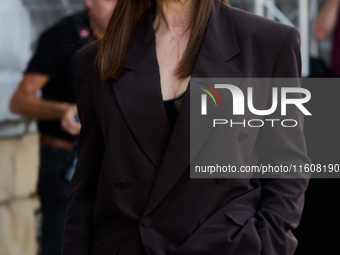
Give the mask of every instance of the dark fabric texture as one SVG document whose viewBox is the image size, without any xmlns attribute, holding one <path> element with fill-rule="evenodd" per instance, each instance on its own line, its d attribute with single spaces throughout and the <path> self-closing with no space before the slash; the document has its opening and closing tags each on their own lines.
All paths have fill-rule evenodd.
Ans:
<svg viewBox="0 0 340 255">
<path fill-rule="evenodd" d="M 177 119 L 178 113 L 180 109 L 183 99 L 185 91 L 184 93 L 177 97 L 173 99 L 167 100 L 164 101 L 164 105 L 167 115 L 167 117 L 172 131 L 174 127 Z"/>
<path fill-rule="evenodd" d="M 47 30 L 40 36 L 37 48 L 24 73 L 42 73 L 50 76 L 50 80 L 42 90 L 42 96 L 44 99 L 62 102 L 75 103 L 74 86 L 74 77 L 73 58 L 76 52 L 83 46 L 83 42 L 76 27 L 75 16 L 82 20 L 82 27 L 89 28 L 88 18 L 86 12 L 82 12 L 65 18 Z M 40 133 L 46 134 L 73 141 L 77 138 L 67 133 L 60 128 L 60 121 L 48 121 L 38 120 L 38 126 Z M 90 36 L 85 40 L 89 41 Z"/>
<path fill-rule="evenodd" d="M 161 93 L 160 78 L 155 47 L 155 37 L 152 24 L 153 13 L 150 9 L 143 16 L 129 47 L 122 76 L 118 81 L 108 80 L 102 83 L 98 69 L 93 63 L 100 41 L 76 53 L 75 68 L 76 76 L 76 97 L 82 129 L 79 138 L 78 163 L 71 183 L 68 208 L 63 241 L 63 255 L 103 254 L 138 255 L 293 255 L 298 242 L 291 232 L 299 223 L 304 201 L 304 195 L 309 179 L 227 179 L 223 182 L 212 179 L 190 179 L 189 165 L 190 161 L 190 87 L 185 95 L 173 131 L 170 127 Z M 214 2 L 203 43 L 191 77 L 301 77 L 300 38 L 298 29 Z M 235 128 L 230 138 L 230 153 L 226 156 L 242 165 L 242 159 L 252 159 L 244 164 L 270 163 L 276 165 L 291 163 L 298 164 L 308 163 L 302 126 L 298 128 L 273 130 L 265 128 L 258 133 L 251 129 Z M 297 110 L 292 113 L 297 122 L 302 123 L 302 113 Z M 263 96 L 256 100 L 268 100 L 267 86 L 263 86 Z M 244 132 L 249 134 L 245 141 L 239 141 L 238 136 Z"/>
</svg>

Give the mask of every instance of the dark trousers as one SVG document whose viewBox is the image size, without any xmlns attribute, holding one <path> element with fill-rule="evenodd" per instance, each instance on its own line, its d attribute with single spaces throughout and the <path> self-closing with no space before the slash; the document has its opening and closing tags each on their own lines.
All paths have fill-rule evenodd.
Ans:
<svg viewBox="0 0 340 255">
<path fill-rule="evenodd" d="M 44 145 L 41 145 L 40 150 L 40 165 L 38 187 L 38 192 L 41 202 L 42 218 L 41 255 L 60 255 L 61 253 L 63 229 L 67 206 L 69 183 L 63 179 L 63 174 L 70 161 L 75 155 L 76 152 L 52 147 Z"/>
</svg>

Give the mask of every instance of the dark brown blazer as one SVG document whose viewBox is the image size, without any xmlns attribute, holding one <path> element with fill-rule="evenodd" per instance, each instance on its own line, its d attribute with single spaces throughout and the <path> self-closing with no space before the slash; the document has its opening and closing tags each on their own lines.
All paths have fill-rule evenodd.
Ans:
<svg viewBox="0 0 340 255">
<path fill-rule="evenodd" d="M 94 61 L 98 48 L 98 43 L 89 46 L 77 53 L 75 62 L 76 76 L 76 98 L 82 128 L 79 139 L 79 155 L 75 173 L 71 182 L 68 208 L 63 243 L 63 255 L 166 255 L 292 255 L 298 243 L 290 230 L 298 226 L 304 202 L 304 195 L 309 179 L 189 179 L 190 148 L 189 133 L 189 92 L 185 95 L 174 130 L 171 132 L 162 98 L 159 72 L 155 48 L 155 37 L 152 24 L 152 13 L 150 9 L 145 15 L 129 47 L 122 76 L 118 81 L 101 82 L 99 73 Z M 192 77 L 299 77 L 301 72 L 300 49 L 300 37 L 297 29 L 221 4 L 214 2 L 205 36 Z M 230 138 L 230 159 L 251 158 L 253 162 L 269 162 L 277 165 L 290 163 L 303 164 L 310 162 L 306 154 L 302 126 L 294 129 L 282 129 L 278 132 L 259 133 L 243 128 L 237 129 Z M 266 153 L 259 152 L 255 143 L 261 143 L 266 149 Z M 297 112 L 295 118 L 302 122 L 302 115 Z M 268 93 L 263 93 L 261 100 L 268 100 Z"/>
</svg>

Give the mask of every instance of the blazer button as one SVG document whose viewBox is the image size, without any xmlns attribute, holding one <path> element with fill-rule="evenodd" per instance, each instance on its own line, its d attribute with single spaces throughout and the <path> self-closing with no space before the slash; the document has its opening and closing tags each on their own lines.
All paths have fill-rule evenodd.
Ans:
<svg viewBox="0 0 340 255">
<path fill-rule="evenodd" d="M 242 133 L 238 136 L 238 140 L 241 142 L 245 140 L 248 136 L 248 133 Z"/>
<path fill-rule="evenodd" d="M 116 187 L 119 188 L 125 188 L 127 185 L 127 181 L 123 180 L 118 180 L 115 184 Z"/>
<path fill-rule="evenodd" d="M 203 218 L 199 220 L 198 223 L 198 227 L 200 227 L 206 220 L 206 218 Z"/>
<path fill-rule="evenodd" d="M 151 217 L 147 216 L 142 220 L 142 225 L 145 227 L 150 227 L 152 225 L 153 221 L 153 219 Z"/>
</svg>

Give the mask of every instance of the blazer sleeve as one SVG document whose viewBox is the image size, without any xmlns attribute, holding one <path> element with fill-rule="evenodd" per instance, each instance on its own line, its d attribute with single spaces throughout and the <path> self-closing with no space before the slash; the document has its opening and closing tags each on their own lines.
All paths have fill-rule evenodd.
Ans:
<svg viewBox="0 0 340 255">
<path fill-rule="evenodd" d="M 310 175 L 300 174 L 291 179 L 286 178 L 266 179 L 261 179 L 261 203 L 256 216 L 257 220 L 256 227 L 261 240 L 262 246 L 261 255 L 293 255 L 297 245 L 297 241 L 291 231 L 298 226 L 302 212 L 304 201 L 304 194 L 307 188 Z M 294 119 L 298 121 L 299 125 L 294 128 L 285 128 L 280 125 L 275 126 L 275 128 L 269 127 L 261 129 L 257 143 L 260 149 L 260 163 L 275 166 L 295 164 L 298 165 L 309 164 L 311 160 L 307 157 L 303 129 L 303 113 L 295 107 L 291 107 L 284 119 Z M 297 78 L 292 80 L 296 82 L 289 82 L 289 87 L 300 86 L 301 70 L 300 43 L 300 33 L 296 28 L 292 28 L 289 33 L 283 45 L 274 69 L 273 78 Z M 282 119 L 280 112 L 275 116 L 270 115 L 272 119 Z"/>
<path fill-rule="evenodd" d="M 75 87 L 76 101 L 81 127 L 78 144 L 78 158 L 74 174 L 71 181 L 69 193 L 67 214 L 65 224 L 63 240 L 63 255 L 82 255 L 89 254 L 91 243 L 91 220 L 93 212 L 97 186 L 104 150 L 104 140 L 96 114 L 91 89 L 85 68 L 81 65 L 88 62 L 85 52 L 81 51 L 75 55 Z"/>
</svg>

